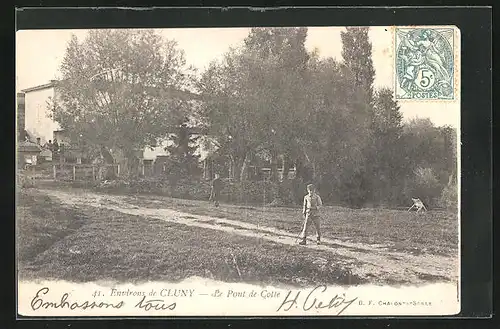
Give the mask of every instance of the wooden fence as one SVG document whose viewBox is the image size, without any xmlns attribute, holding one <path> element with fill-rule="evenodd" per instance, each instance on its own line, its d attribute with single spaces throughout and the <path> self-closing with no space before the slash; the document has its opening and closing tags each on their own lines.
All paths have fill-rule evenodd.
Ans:
<svg viewBox="0 0 500 329">
<path fill-rule="evenodd" d="M 113 171 L 116 176 L 120 176 L 120 168 L 119 164 L 104 164 L 100 165 L 96 164 L 77 164 L 59 163 L 53 165 L 53 176 L 54 180 L 65 180 L 80 181 L 99 180 L 103 180 L 108 168 L 113 168 Z"/>
</svg>

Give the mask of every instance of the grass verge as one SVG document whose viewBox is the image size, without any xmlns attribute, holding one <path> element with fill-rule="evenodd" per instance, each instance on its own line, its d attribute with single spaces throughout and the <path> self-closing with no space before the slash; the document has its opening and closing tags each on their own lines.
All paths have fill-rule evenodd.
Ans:
<svg viewBox="0 0 500 329">
<path fill-rule="evenodd" d="M 82 282 L 101 280 L 114 280 L 138 283 L 151 280 L 178 281 L 191 276 L 207 277 L 228 282 L 241 282 L 278 285 L 283 284 L 302 286 L 319 283 L 344 285 L 363 283 L 365 279 L 354 276 L 342 264 L 344 260 L 328 252 L 314 251 L 294 246 L 288 246 L 260 239 L 246 237 L 129 215 L 105 209 L 92 207 L 66 208 L 33 189 L 29 193 L 21 192 L 18 204 L 18 231 L 19 279 L 37 279 L 41 278 Z"/>
</svg>

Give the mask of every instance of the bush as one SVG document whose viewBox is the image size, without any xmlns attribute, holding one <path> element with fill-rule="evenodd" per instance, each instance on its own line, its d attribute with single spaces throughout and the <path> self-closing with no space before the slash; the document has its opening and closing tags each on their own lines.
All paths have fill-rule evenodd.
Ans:
<svg viewBox="0 0 500 329">
<path fill-rule="evenodd" d="M 458 189 L 456 185 L 457 184 L 449 184 L 443 188 L 440 199 L 440 205 L 446 209 L 455 211 L 457 210 L 458 202 Z"/>
<path fill-rule="evenodd" d="M 361 172 L 354 172 L 350 179 L 343 182 L 339 188 L 340 196 L 340 201 L 350 207 L 355 208 L 362 208 L 366 203 L 369 199 L 369 194 L 371 194 L 368 181 L 367 181 L 364 173 L 360 171 Z"/>
<path fill-rule="evenodd" d="M 210 182 L 199 180 L 186 179 L 182 179 L 173 184 L 169 186 L 169 196 L 177 198 L 189 199 L 196 200 L 208 200 L 210 193 L 211 185 L 210 187 Z"/>
<path fill-rule="evenodd" d="M 430 206 L 434 206 L 439 205 L 439 199 L 441 194 L 442 186 L 439 182 L 432 168 L 427 168 L 419 167 L 415 170 L 413 178 L 406 182 L 405 195 L 408 200 L 411 200 L 412 197 L 420 198 L 426 205 Z"/>
<path fill-rule="evenodd" d="M 104 181 L 98 182 L 94 187 L 96 190 L 106 192 L 129 192 L 129 183 L 123 180 L 106 180 Z"/>
<path fill-rule="evenodd" d="M 35 186 L 35 180 L 33 176 L 29 174 L 19 173 L 18 172 L 17 179 L 17 187 L 22 188 L 34 188 Z"/>
<path fill-rule="evenodd" d="M 235 203 L 247 203 L 267 205 L 272 203 L 279 195 L 279 185 L 276 183 L 268 181 L 248 181 L 238 182 L 227 180 L 224 180 L 223 189 L 221 193 L 221 197 L 223 201 Z"/>
<path fill-rule="evenodd" d="M 149 194 L 161 195 L 179 198 L 202 200 L 207 200 L 210 193 L 210 186 L 209 182 L 184 179 L 173 182 L 167 180 L 145 179 L 136 179 L 128 181 L 120 180 L 104 181 L 97 184 L 96 189 L 100 191 L 120 193 L 126 193 Z"/>
<path fill-rule="evenodd" d="M 96 185 L 95 188 L 100 191 L 119 193 L 153 194 L 185 199 L 198 200 L 208 200 L 210 195 L 211 185 L 209 181 L 205 181 L 185 178 L 172 181 L 167 179 L 161 180 L 145 179 L 104 181 Z M 220 201 L 232 203 L 246 203 L 266 205 L 274 205 L 277 201 L 281 204 L 286 204 L 291 202 L 286 198 L 280 197 L 280 188 L 283 189 L 279 184 L 268 181 L 253 181 L 235 182 L 228 179 L 223 179 L 223 188 Z"/>
</svg>

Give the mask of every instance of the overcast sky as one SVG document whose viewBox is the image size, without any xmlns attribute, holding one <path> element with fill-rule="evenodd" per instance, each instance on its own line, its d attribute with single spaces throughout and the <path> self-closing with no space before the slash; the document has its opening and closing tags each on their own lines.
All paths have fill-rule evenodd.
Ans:
<svg viewBox="0 0 500 329">
<path fill-rule="evenodd" d="M 65 52 L 66 45 L 73 33 L 81 40 L 86 36 L 86 30 L 27 30 L 16 32 L 16 91 L 47 83 L 52 79 L 57 78 L 58 70 Z M 213 60 L 218 58 L 228 50 L 230 46 L 240 45 L 249 32 L 249 28 L 215 28 L 195 29 L 185 28 L 181 29 L 166 29 L 158 30 L 166 38 L 176 40 L 180 48 L 184 49 L 187 62 L 202 70 Z M 369 34 L 373 49 L 372 52 L 375 71 L 375 87 L 393 87 L 393 60 L 392 53 L 393 38 L 390 28 L 380 27 L 372 27 Z M 405 101 L 400 103 L 404 118 L 425 117 L 429 118 L 437 125 L 443 125 L 447 124 L 459 127 L 459 101 L 449 102 L 428 102 Z M 341 59 L 341 46 L 340 31 L 344 28 L 336 27 L 309 27 L 306 45 L 309 51 L 318 48 L 320 56 Z"/>
</svg>

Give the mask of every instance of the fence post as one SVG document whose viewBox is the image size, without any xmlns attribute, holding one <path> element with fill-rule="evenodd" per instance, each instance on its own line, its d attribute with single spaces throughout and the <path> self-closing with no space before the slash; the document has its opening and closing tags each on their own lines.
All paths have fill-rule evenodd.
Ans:
<svg viewBox="0 0 500 329">
<path fill-rule="evenodd" d="M 120 166 L 121 165 L 117 164 L 117 175 L 119 178 L 120 174 Z"/>
<path fill-rule="evenodd" d="M 56 168 L 56 164 L 53 164 L 53 177 L 55 181 L 56 179 L 56 175 L 57 169 Z"/>
<path fill-rule="evenodd" d="M 73 165 L 73 181 L 77 180 L 76 179 L 76 167 L 77 166 Z"/>
<path fill-rule="evenodd" d="M 95 166 L 93 164 L 92 166 L 92 180 L 96 180 L 95 170 Z"/>
</svg>

